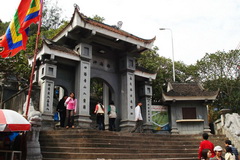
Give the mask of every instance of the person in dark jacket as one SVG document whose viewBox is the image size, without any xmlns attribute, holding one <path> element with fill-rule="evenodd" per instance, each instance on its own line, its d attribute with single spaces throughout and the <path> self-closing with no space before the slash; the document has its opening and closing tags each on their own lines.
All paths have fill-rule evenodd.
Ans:
<svg viewBox="0 0 240 160">
<path fill-rule="evenodd" d="M 60 126 L 63 127 L 64 127 L 65 123 L 66 115 L 66 109 L 65 102 L 68 96 L 66 95 L 65 94 L 59 102 L 57 106 L 57 110 L 60 114 Z"/>
</svg>

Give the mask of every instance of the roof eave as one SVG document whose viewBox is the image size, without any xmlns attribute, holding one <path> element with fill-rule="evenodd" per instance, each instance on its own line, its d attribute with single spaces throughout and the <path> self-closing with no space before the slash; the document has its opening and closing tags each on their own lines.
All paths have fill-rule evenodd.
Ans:
<svg viewBox="0 0 240 160">
<path fill-rule="evenodd" d="M 208 96 L 168 96 L 163 93 L 162 96 L 163 94 L 163 100 L 166 101 L 177 101 L 175 100 L 180 101 L 196 101 L 201 100 L 206 101 L 211 100 L 211 101 L 216 99 L 217 95 L 216 93 L 216 95 Z"/>
<path fill-rule="evenodd" d="M 150 79 L 155 80 L 156 78 L 157 73 L 150 73 L 138 70 L 135 70 L 134 74 L 138 76 Z"/>
<path fill-rule="evenodd" d="M 156 38 L 156 37 L 153 38 L 148 40 L 140 38 L 128 33 L 105 24 L 88 19 L 85 19 L 76 8 L 71 19 L 68 25 L 51 40 L 56 41 L 57 41 L 61 39 L 62 37 L 67 36 L 68 32 L 72 30 L 77 27 L 85 28 L 86 29 L 90 30 L 96 34 L 97 33 L 103 34 L 108 36 L 110 35 L 114 38 L 130 43 L 135 44 L 139 47 L 139 49 L 143 47 L 144 48 L 151 49 Z"/>
</svg>

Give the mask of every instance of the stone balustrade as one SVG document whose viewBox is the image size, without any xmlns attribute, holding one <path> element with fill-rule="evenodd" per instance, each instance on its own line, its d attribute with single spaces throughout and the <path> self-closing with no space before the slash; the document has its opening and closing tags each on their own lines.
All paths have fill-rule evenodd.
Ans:
<svg viewBox="0 0 240 160">
<path fill-rule="evenodd" d="M 224 134 L 231 140 L 233 145 L 240 151 L 240 115 L 236 113 L 228 113 L 228 111 L 223 111 L 225 112 L 221 112 L 221 119 L 219 119 L 216 121 L 215 122 L 215 133 L 218 134 Z"/>
</svg>

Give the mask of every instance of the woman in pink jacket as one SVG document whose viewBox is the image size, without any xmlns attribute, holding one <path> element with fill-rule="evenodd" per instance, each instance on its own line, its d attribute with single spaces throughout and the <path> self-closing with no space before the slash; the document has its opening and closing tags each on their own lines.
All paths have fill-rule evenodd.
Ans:
<svg viewBox="0 0 240 160">
<path fill-rule="evenodd" d="M 67 112 L 66 115 L 67 119 L 67 123 L 66 128 L 68 129 L 70 127 L 75 128 L 74 125 L 74 113 L 76 113 L 77 103 L 77 99 L 75 99 L 74 93 L 70 93 L 70 96 L 66 99 L 65 103 Z"/>
</svg>

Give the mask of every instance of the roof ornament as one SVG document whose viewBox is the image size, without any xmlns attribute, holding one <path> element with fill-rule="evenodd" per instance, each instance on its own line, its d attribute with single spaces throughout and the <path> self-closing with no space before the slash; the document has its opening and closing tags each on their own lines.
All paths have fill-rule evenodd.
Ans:
<svg viewBox="0 0 240 160">
<path fill-rule="evenodd" d="M 123 22 L 122 21 L 118 21 L 117 24 L 117 28 L 120 29 L 121 29 Z"/>
<path fill-rule="evenodd" d="M 74 4 L 74 8 L 78 9 L 78 11 L 80 11 L 80 7 L 75 3 Z"/>
</svg>

